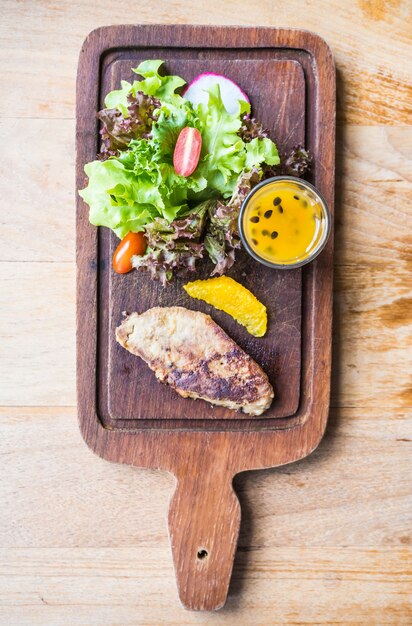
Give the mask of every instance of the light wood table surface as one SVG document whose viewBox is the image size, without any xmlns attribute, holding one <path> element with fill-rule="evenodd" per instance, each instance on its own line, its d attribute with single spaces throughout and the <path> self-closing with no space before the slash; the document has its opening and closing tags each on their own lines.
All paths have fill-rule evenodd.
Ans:
<svg viewBox="0 0 412 626">
<path fill-rule="evenodd" d="M 411 1 L 392 0 L 255 2 L 215 0 L 205 2 L 161 1 L 2 0 L 0 4 L 1 71 L 0 174 L 1 229 L 0 234 L 0 351 L 0 473 L 0 621 L 1 625 L 68 626 L 197 625 L 270 626 L 276 624 L 411 624 L 411 415 L 412 125 Z M 83 39 L 96 26 L 123 23 L 194 23 L 280 26 L 312 29 L 325 38 L 335 54 L 338 76 L 335 310 L 332 408 L 327 433 L 318 450 L 306 460 L 275 470 L 243 474 L 235 480 L 244 515 L 227 608 L 215 614 L 189 613 L 179 606 L 167 534 L 166 515 L 175 480 L 167 474 L 112 465 L 94 456 L 84 445 L 77 426 L 75 400 L 75 321 L 74 122 L 76 62 Z"/>
</svg>

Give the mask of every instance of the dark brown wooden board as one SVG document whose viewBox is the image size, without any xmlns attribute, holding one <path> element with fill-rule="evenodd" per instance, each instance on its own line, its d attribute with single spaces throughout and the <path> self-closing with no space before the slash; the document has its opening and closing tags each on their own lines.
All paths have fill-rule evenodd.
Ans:
<svg viewBox="0 0 412 626">
<path fill-rule="evenodd" d="M 78 337 L 78 406 L 80 426 L 85 441 L 98 454 L 106 459 L 136 466 L 162 468 L 175 474 L 178 484 L 169 509 L 169 528 L 180 598 L 184 605 L 193 609 L 217 609 L 225 603 L 240 523 L 240 506 L 231 486 L 236 472 L 290 463 L 307 455 L 318 445 L 326 425 L 329 401 L 331 345 L 333 236 L 317 260 L 300 270 L 274 271 L 254 262 L 243 252 L 229 274 L 251 289 L 269 310 L 269 331 L 264 338 L 253 338 L 227 315 L 187 296 L 182 288 L 183 279 L 163 288 L 138 271 L 119 277 L 110 268 L 116 237 L 106 229 L 97 229 L 88 224 L 88 207 L 77 197 Z M 315 160 L 311 180 L 325 196 L 333 215 L 334 175 L 335 78 L 332 56 L 324 41 L 311 32 L 281 29 L 186 26 L 117 26 L 94 30 L 85 41 L 80 56 L 77 89 L 77 189 L 84 186 L 83 164 L 95 158 L 99 142 L 96 114 L 107 92 L 132 77 L 131 68 L 146 58 L 164 58 L 167 72 L 181 75 L 188 81 L 203 70 L 222 73 L 236 81 L 251 98 L 254 115 L 264 123 L 281 150 L 303 141 L 312 152 Z M 113 333 L 125 310 L 141 312 L 152 306 L 177 304 L 208 313 L 266 370 L 277 392 L 272 408 L 259 418 L 253 418 L 202 402 L 182 398 L 158 382 L 146 365 L 116 344 Z M 196 277 L 206 277 L 212 268 L 204 263 Z M 207 551 L 206 558 L 199 558 L 199 550 Z"/>
<path fill-rule="evenodd" d="M 102 333 L 101 355 L 103 391 L 108 390 L 106 419 L 191 419 L 242 419 L 242 414 L 204 402 L 181 398 L 170 388 L 158 382 L 145 363 L 124 350 L 114 339 L 115 332 L 124 311 L 142 311 L 152 306 L 166 306 L 179 305 L 209 313 L 239 345 L 265 369 L 276 391 L 276 398 L 263 419 L 291 416 L 296 412 L 299 400 L 301 365 L 301 270 L 275 271 L 257 263 L 245 252 L 237 254 L 237 261 L 228 274 L 246 286 L 267 306 L 269 313 L 268 333 L 262 338 L 254 338 L 229 316 L 204 303 L 191 299 L 182 287 L 191 277 L 177 279 L 164 288 L 142 273 L 133 272 L 126 276 L 119 276 L 111 268 L 109 262 L 118 243 L 117 237 L 106 229 L 101 234 L 101 258 L 108 270 L 99 275 L 108 283 L 109 307 L 101 303 L 102 327 L 109 326 L 108 333 Z M 248 94 L 252 101 L 254 114 L 285 149 L 304 142 L 305 81 L 301 64 L 292 60 L 256 60 L 214 59 L 210 61 L 174 58 L 169 52 L 165 68 L 168 74 L 179 74 L 189 81 L 203 71 L 212 70 L 227 76 L 239 84 Z M 132 67 L 136 67 L 143 57 L 127 50 L 127 59 L 113 61 L 103 65 L 103 93 L 119 87 L 121 79 L 133 80 Z M 200 264 L 195 278 L 208 278 L 213 266 L 207 262 Z M 293 113 L 300 108 L 302 112 L 297 124 Z"/>
</svg>

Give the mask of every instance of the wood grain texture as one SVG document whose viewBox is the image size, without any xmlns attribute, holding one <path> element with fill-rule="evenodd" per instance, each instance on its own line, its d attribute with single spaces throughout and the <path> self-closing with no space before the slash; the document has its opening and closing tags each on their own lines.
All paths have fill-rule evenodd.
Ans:
<svg viewBox="0 0 412 626">
<path fill-rule="evenodd" d="M 0 550 L 3 564 L 0 580 L 0 622 L 14 626 L 30 624 L 132 625 L 229 624 L 240 626 L 279 624 L 409 624 L 412 607 L 409 592 L 411 510 L 410 495 L 411 395 L 402 383 L 410 369 L 409 347 L 404 338 L 411 318 L 400 302 L 410 281 L 411 110 L 411 8 L 409 0 L 374 1 L 260 2 L 258 12 L 247 0 L 209 1 L 207 13 L 202 2 L 121 2 L 3 0 L 0 9 L 1 70 L 5 86 L 0 103 L 0 134 L 2 141 L 0 259 L 0 301 L 0 404 L 10 405 L 1 410 Z M 74 140 L 75 74 L 79 50 L 87 33 L 98 26 L 125 22 L 125 14 L 129 23 L 198 23 L 282 26 L 312 29 L 325 38 L 333 50 L 338 72 L 338 106 L 335 285 L 334 362 L 332 372 L 334 405 L 325 438 L 315 453 L 301 462 L 272 470 L 238 475 L 234 484 L 244 511 L 227 608 L 212 616 L 186 612 L 178 605 L 165 519 L 175 480 L 167 473 L 108 464 L 90 453 L 83 444 L 76 424 L 74 376 Z M 382 348 L 374 355 L 374 334 Z M 50 163 L 49 177 L 40 166 Z M 10 211 L 11 189 L 15 203 Z"/>
<path fill-rule="evenodd" d="M 412 259 L 411 242 L 412 217 L 409 205 L 412 162 L 409 146 L 412 142 L 412 126 L 338 126 L 336 155 L 337 161 L 335 231 L 335 266 L 360 264 L 395 267 L 398 262 L 405 269 Z M 75 262 L 74 238 L 75 218 L 72 210 L 74 195 L 72 167 L 74 163 L 74 122 L 69 119 L 41 119 L 0 120 L 0 135 L 10 148 L 10 163 L 0 162 L 0 190 L 5 198 L 16 174 L 24 192 L 19 197 L 19 212 L 4 211 L 2 215 L 2 228 L 0 232 L 0 261 Z M 31 159 L 19 154 L 18 145 L 28 145 L 28 137 L 30 141 Z M 61 137 L 63 141 L 50 150 L 50 128 L 54 137 Z M 46 163 L 46 173 L 39 165 Z M 30 237 L 24 237 L 26 230 L 30 232 Z M 49 233 L 46 246 L 45 233 Z M 62 212 L 55 207 L 64 207 Z"/>
<path fill-rule="evenodd" d="M 168 551 L 165 545 L 147 548 L 99 549 L 85 548 L 63 549 L 25 549 L 4 551 L 0 564 L 0 573 L 6 575 L 0 617 L 10 618 L 10 605 L 14 608 L 12 620 L 6 622 L 12 626 L 27 624 L 31 626 L 62 626 L 68 622 L 73 626 L 106 626 L 144 624 L 164 624 L 175 626 L 218 623 L 233 626 L 255 624 L 262 626 L 270 624 L 329 624 L 333 623 L 408 626 L 410 622 L 409 596 L 411 581 L 407 549 L 381 548 L 381 559 L 376 551 L 365 548 L 275 548 L 247 553 L 240 552 L 230 597 L 224 614 L 193 613 L 178 607 L 170 611 L 175 599 L 175 590 Z M 22 579 L 27 587 L 23 597 L 21 593 Z M 147 572 L 145 576 L 138 575 L 139 571 Z M 244 583 L 249 577 L 251 585 Z"/>
<path fill-rule="evenodd" d="M 331 351 L 332 280 L 333 235 L 319 257 L 302 271 L 279 274 L 279 283 L 273 281 L 272 272 L 263 266 L 256 267 L 256 295 L 262 297 L 275 287 L 275 311 L 268 300 L 269 315 L 278 316 L 278 310 L 287 312 L 286 324 L 277 327 L 276 348 L 249 339 L 251 356 L 269 358 L 269 378 L 274 367 L 283 385 L 279 403 L 267 417 L 255 421 L 236 418 L 224 409 L 214 409 L 213 429 L 205 423 L 211 411 L 200 402 L 174 400 L 172 394 L 162 393 L 153 377 L 137 381 L 148 391 L 141 392 L 143 409 L 137 401 L 137 416 L 145 419 L 118 426 L 108 420 L 105 413 L 104 394 L 109 379 L 116 373 L 109 386 L 109 402 L 115 385 L 120 386 L 114 398 L 127 394 L 128 376 L 118 377 L 117 370 L 126 367 L 127 373 L 133 367 L 125 353 L 109 346 L 109 359 L 104 352 L 105 344 L 114 345 L 113 332 L 127 299 L 124 292 L 107 284 L 110 270 L 107 259 L 97 256 L 104 248 L 108 233 L 96 231 L 88 222 L 88 208 L 78 196 L 77 204 L 77 379 L 79 420 L 82 434 L 88 446 L 105 459 L 142 467 L 167 469 L 177 477 L 178 483 L 169 513 L 170 536 L 180 600 L 185 607 L 195 610 L 219 609 L 224 604 L 228 589 L 240 522 L 239 504 L 230 484 L 239 471 L 281 465 L 303 458 L 316 448 L 324 432 L 328 412 Z M 105 62 L 110 69 L 119 54 L 151 56 L 165 57 L 172 73 L 183 73 L 202 54 L 209 70 L 220 72 L 223 57 L 230 77 L 237 78 L 244 58 L 243 74 L 253 67 L 252 100 L 256 92 L 256 112 L 262 109 L 263 122 L 280 135 L 280 146 L 303 138 L 303 128 L 307 129 L 306 144 L 314 156 L 311 178 L 326 199 L 333 219 L 335 112 L 335 71 L 330 51 L 325 42 L 313 33 L 295 30 L 149 26 L 120 26 L 94 30 L 86 39 L 80 55 L 77 82 L 76 167 L 78 188 L 84 184 L 84 164 L 93 157 L 98 139 L 96 111 L 105 92 Z M 153 296 L 161 295 L 162 304 L 168 304 L 166 292 L 141 279 L 138 292 L 139 310 L 153 306 Z M 183 412 L 189 411 L 193 419 L 174 424 L 174 405 Z M 302 359 L 296 360 L 295 334 L 302 307 L 303 313 L 298 341 Z M 287 114 L 271 116 L 264 108 L 287 110 L 283 89 L 290 95 Z M 274 68 L 273 61 L 290 50 L 292 58 Z M 224 321 L 234 339 L 238 331 L 234 322 Z M 288 386 L 288 362 L 299 364 L 298 375 L 292 369 Z M 101 363 L 116 361 L 106 377 Z M 234 275 L 240 279 L 248 265 L 240 264 Z M 111 297 L 113 316 L 107 324 L 107 304 Z M 299 402 L 295 399 L 296 381 L 301 378 Z M 265 92 L 267 82 L 273 86 L 273 101 L 268 102 L 272 92 Z M 290 411 L 282 424 L 272 417 L 285 417 L 286 406 Z M 302 289 L 301 301 L 294 296 L 296 289 Z M 276 354 L 275 366 L 270 363 L 272 353 Z M 159 417 L 168 420 L 161 429 Z M 110 50 L 116 50 L 108 59 L 104 56 Z M 197 302 L 197 308 L 205 309 L 206 305 Z M 230 58 L 239 58 L 239 63 L 232 63 Z M 157 403 L 147 400 L 152 394 Z M 110 410 L 118 410 L 112 401 Z M 172 303 L 177 297 L 171 292 Z"/>
<path fill-rule="evenodd" d="M 412 344 L 412 328 L 411 271 L 407 264 L 401 263 L 397 266 L 391 265 L 384 270 L 380 267 L 363 264 L 338 268 L 335 275 L 335 324 L 334 342 L 335 374 L 332 395 L 332 404 L 344 406 L 389 406 L 412 407 L 411 354 L 409 349 Z M 397 371 L 397 377 L 393 377 L 391 371 L 381 367 L 382 362 L 392 362 Z M 367 384 L 358 384 L 361 377 Z M 368 385 L 367 380 L 373 383 Z"/>
<path fill-rule="evenodd" d="M 412 215 L 410 209 L 410 189 L 412 181 L 412 157 L 409 147 L 412 141 L 412 126 L 394 128 L 386 126 L 379 127 L 361 126 L 338 127 L 337 142 L 337 175 L 335 227 L 336 254 L 335 259 L 336 264 L 387 266 L 390 262 L 394 268 L 397 264 L 402 269 L 411 269 L 412 249 Z"/>
<path fill-rule="evenodd" d="M 356 409 L 332 410 L 325 438 L 314 454 L 298 463 L 272 470 L 238 475 L 235 486 L 243 508 L 242 526 L 229 597 L 224 610 L 211 618 L 222 624 L 280 624 L 285 623 L 408 624 L 410 609 L 410 514 L 411 500 L 409 477 L 412 460 L 408 450 L 412 421 L 410 411 L 361 410 Z M 0 452 L 7 460 L 8 475 L 14 478 L 2 487 L 3 501 L 0 518 L 0 617 L 11 624 L 102 624 L 211 624 L 210 614 L 187 613 L 176 603 L 176 590 L 165 521 L 158 511 L 165 511 L 174 487 L 174 479 L 165 473 L 114 465 L 108 474 L 106 462 L 93 456 L 85 447 L 78 432 L 75 408 L 8 408 L 0 411 L 1 438 Z M 37 477 L 34 485 L 27 482 L 27 474 Z M 100 524 L 89 524 L 97 518 Z"/>
<path fill-rule="evenodd" d="M 75 397 L 75 347 L 72 340 L 75 335 L 75 268 L 69 264 L 30 262 L 25 263 L 1 262 L 0 269 L 2 304 L 0 311 L 0 325 L 2 358 L 0 362 L 0 405 L 43 405 L 49 403 L 59 405 L 73 405 Z"/>
<path fill-rule="evenodd" d="M 399 263 L 365 263 L 342 265 L 336 258 L 334 289 L 334 325 L 331 405 L 335 407 L 355 406 L 368 408 L 375 407 L 411 407 L 410 380 L 410 355 L 407 349 L 410 344 L 411 322 L 408 301 L 410 289 L 410 265 L 406 260 Z M 0 362 L 0 405 L 17 406 L 62 406 L 75 404 L 75 353 L 73 341 L 75 334 L 75 269 L 71 263 L 19 263 L 0 263 L 0 279 L 4 305 L 0 310 L 0 331 L 2 338 L 2 358 Z M 30 334 L 18 332 L 24 323 L 28 302 L 27 293 L 31 293 L 30 305 L 35 314 Z M 372 220 L 365 215 L 360 227 L 366 232 Z M 56 362 L 56 348 L 61 356 Z"/>
<path fill-rule="evenodd" d="M 190 428 L 192 420 L 197 420 L 196 427 L 207 427 L 207 420 L 227 420 L 240 419 L 244 422 L 255 419 L 203 401 L 191 401 L 180 397 L 169 387 L 159 382 L 144 362 L 124 350 L 115 340 L 115 330 L 123 318 L 123 311 L 140 313 L 153 306 L 180 306 L 201 311 L 211 316 L 235 342 L 265 370 L 275 391 L 275 400 L 263 416 L 264 420 L 294 415 L 297 411 L 300 398 L 302 325 L 302 270 L 276 272 L 251 260 L 244 250 L 237 252 L 236 262 L 227 274 L 247 288 L 267 307 L 269 318 L 268 330 L 264 337 L 255 338 L 228 315 L 187 295 L 182 287 L 193 278 L 209 278 L 213 266 L 207 262 L 200 262 L 195 275 L 176 278 L 165 288 L 140 271 L 120 277 L 112 271 L 110 261 L 118 244 L 118 238 L 105 228 L 99 234 L 99 261 L 106 269 L 99 272 L 99 360 L 101 367 L 99 374 L 100 418 L 107 427 L 137 428 L 146 419 L 151 427 L 156 426 L 159 419 L 180 421 L 181 426 Z M 102 77 L 102 95 L 118 87 L 122 79 L 132 80 L 131 69 L 148 56 L 166 59 L 166 72 L 182 76 L 189 82 L 203 71 L 211 70 L 226 76 L 248 91 L 255 115 L 278 143 L 279 150 L 289 150 L 305 141 L 305 78 L 303 68 L 297 60 L 277 58 L 276 48 L 267 53 L 267 59 L 233 59 L 233 50 L 216 49 L 213 57 L 198 59 L 207 55 L 207 50 L 173 48 L 156 50 L 151 48 L 140 50 L 118 50 L 105 58 Z M 240 56 L 243 51 L 238 49 L 235 55 Z M 132 424 L 125 420 L 140 420 Z"/>
<path fill-rule="evenodd" d="M 74 93 L 73 72 L 83 40 L 90 31 L 99 26 L 113 24 L 130 23 L 148 24 L 155 23 L 230 25 L 302 28 L 316 32 L 327 41 L 333 50 L 338 69 L 339 99 L 338 119 L 347 124 L 390 125 L 410 124 L 411 76 L 411 34 L 412 13 L 409 0 L 350 0 L 344 4 L 338 0 L 318 0 L 316 4 L 294 0 L 283 3 L 275 3 L 271 0 L 261 0 L 258 11 L 253 8 L 248 0 L 228 0 L 221 2 L 213 0 L 207 12 L 200 0 L 188 4 L 179 0 L 161 7 L 153 0 L 149 0 L 137 7 L 133 0 L 126 0 L 119 6 L 106 1 L 99 3 L 98 11 L 94 3 L 77 0 L 69 3 L 65 0 L 58 3 L 47 2 L 4 0 L 1 5 L 4 16 L 2 34 L 3 48 L 7 54 L 7 61 L 4 65 L 4 79 L 6 83 L 16 82 L 15 90 L 5 93 L 0 106 L 0 113 L 8 117 L 74 118 Z M 47 79 L 40 82 L 35 79 L 40 66 L 47 71 Z M 394 47 L 398 58 L 402 58 L 402 63 L 395 62 Z M 19 24 L 19 38 L 15 37 L 16 24 Z M 48 63 L 52 54 L 57 63 Z M 66 43 L 62 49 L 62 32 Z M 25 98 L 28 91 L 31 95 L 30 99 Z M 23 79 L 15 82 L 16 75 Z M 31 53 L 27 55 L 27 44 Z"/>
<path fill-rule="evenodd" d="M 12 263 L 18 261 L 43 262 L 47 261 L 68 262 L 74 259 L 75 223 L 73 211 L 73 182 L 75 125 L 73 121 L 56 119 L 49 120 L 9 119 L 2 118 L 0 122 L 0 140 L 7 149 L 7 158 L 0 161 L 0 193 L 3 198 L 8 198 L 15 188 L 19 189 L 18 199 L 15 210 L 7 210 L 7 204 L 2 211 L 0 237 L 0 260 Z M 57 140 L 53 150 L 50 146 L 51 140 Z"/>
<path fill-rule="evenodd" d="M 326 434 L 317 450 L 309 457 L 297 463 L 259 472 L 245 472 L 236 477 L 235 488 L 243 508 L 239 547 L 244 552 L 277 546 L 336 547 L 407 547 L 412 542 L 410 524 L 411 493 L 410 489 L 412 416 L 409 409 L 355 408 L 332 409 Z M 2 507 L 0 513 L 0 545 L 19 548 L 76 547 L 111 548 L 132 546 L 146 548 L 160 544 L 167 546 L 166 509 L 175 488 L 175 479 L 168 473 L 113 464 L 107 473 L 107 462 L 95 456 L 85 447 L 77 427 L 75 407 L 7 407 L 0 410 L 1 439 L 0 453 L 6 461 L 8 474 L 13 480 L 5 480 L 2 486 Z M 100 524 L 90 524 L 93 519 L 101 520 Z"/>
</svg>

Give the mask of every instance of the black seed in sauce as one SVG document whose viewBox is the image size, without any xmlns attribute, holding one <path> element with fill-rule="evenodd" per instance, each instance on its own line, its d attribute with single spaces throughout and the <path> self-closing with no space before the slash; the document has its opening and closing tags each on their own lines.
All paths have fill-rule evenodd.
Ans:
<svg viewBox="0 0 412 626">
<path fill-rule="evenodd" d="M 264 213 L 264 217 L 268 219 L 272 216 L 273 212 L 272 210 L 268 210 Z"/>
<path fill-rule="evenodd" d="M 297 229 L 295 229 L 295 234 L 298 235 L 299 234 L 299 230 Z"/>
<path fill-rule="evenodd" d="M 254 245 L 256 246 L 258 245 L 258 241 L 255 239 L 253 239 L 251 240 Z"/>
<path fill-rule="evenodd" d="M 268 247 L 264 250 L 269 253 L 272 253 L 273 252 L 273 248 L 269 246 L 270 247 Z"/>
<path fill-rule="evenodd" d="M 295 195 L 294 196 L 293 195 L 294 199 L 299 200 L 299 196 Z"/>
<path fill-rule="evenodd" d="M 269 236 L 270 234 L 268 230 L 264 229 L 263 231 L 262 229 L 262 235 L 265 236 Z"/>
<path fill-rule="evenodd" d="M 274 239 L 276 239 L 278 237 L 278 233 L 277 231 L 273 231 L 271 234 L 271 238 Z"/>
<path fill-rule="evenodd" d="M 303 200 L 302 203 L 305 208 L 309 205 L 308 204 L 306 200 Z"/>
<path fill-rule="evenodd" d="M 278 207 L 279 212 L 282 214 L 284 211 L 283 207 L 280 205 Z"/>
<path fill-rule="evenodd" d="M 281 198 L 279 197 L 275 197 L 273 201 L 273 204 L 276 206 L 280 204 L 281 202 Z"/>
<path fill-rule="evenodd" d="M 257 216 L 252 216 L 250 219 L 251 222 L 254 223 L 258 223 L 259 221 L 259 217 Z"/>
</svg>

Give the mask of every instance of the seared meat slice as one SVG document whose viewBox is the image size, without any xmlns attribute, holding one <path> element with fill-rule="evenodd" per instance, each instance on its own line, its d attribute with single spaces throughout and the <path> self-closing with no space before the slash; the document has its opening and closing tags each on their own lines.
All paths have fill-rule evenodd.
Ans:
<svg viewBox="0 0 412 626">
<path fill-rule="evenodd" d="M 200 398 L 213 404 L 220 405 L 252 415 L 261 415 L 270 405 L 275 394 L 266 375 L 257 363 L 250 357 L 207 315 L 181 307 L 154 307 L 141 314 L 133 313 L 126 318 L 116 330 L 116 340 L 130 352 L 142 358 L 154 372 L 160 381 L 168 384 L 183 397 Z"/>
</svg>

